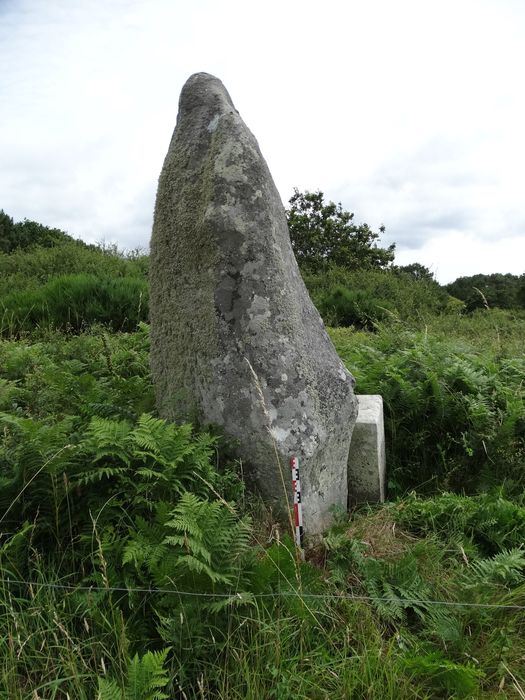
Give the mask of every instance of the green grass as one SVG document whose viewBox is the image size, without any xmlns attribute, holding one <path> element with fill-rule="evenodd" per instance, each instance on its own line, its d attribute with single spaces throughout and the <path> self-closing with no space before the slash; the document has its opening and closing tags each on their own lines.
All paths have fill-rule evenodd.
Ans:
<svg viewBox="0 0 525 700">
<path fill-rule="evenodd" d="M 95 323 L 103 324 L 107 327 L 119 331 L 134 330 L 140 321 L 146 320 L 148 307 L 148 286 L 145 280 L 131 277 L 107 278 L 84 274 L 56 276 L 38 289 L 18 291 L 5 295 L 0 301 L 0 334 L 10 337 L 47 329 L 53 329 L 71 332 L 79 332 Z"/>
<path fill-rule="evenodd" d="M 521 698 L 524 692 L 525 610 L 475 606 L 525 605 L 523 475 L 523 354 L 518 342 L 522 320 L 502 311 L 458 319 L 454 327 L 441 317 L 420 330 L 392 324 L 370 333 L 339 329 L 332 332 L 337 348 L 357 378 L 359 392 L 384 394 L 387 418 L 391 497 L 426 479 L 419 492 L 339 520 L 303 564 L 285 533 L 275 540 L 275 522 L 244 493 L 236 465 L 228 462 L 217 438 L 184 426 L 175 428 L 155 418 L 148 359 L 149 333 L 144 324 L 135 333 L 112 333 L 100 325 L 76 336 L 42 328 L 38 335 L 0 341 L 0 621 L 0 698 L 140 698 L 161 697 L 237 699 L 244 698 Z M 180 596 L 171 590 L 218 594 L 227 598 Z M 475 604 L 464 608 L 439 602 Z"/>
<path fill-rule="evenodd" d="M 386 273 L 332 273 L 306 281 L 326 319 L 369 329 L 339 328 L 329 330 L 340 355 L 357 380 L 357 393 L 379 393 L 384 397 L 390 503 L 341 516 L 303 563 L 286 531 L 254 496 L 245 493 L 238 463 L 230 461 L 223 439 L 188 426 L 169 425 L 156 417 L 149 367 L 149 330 L 147 326 L 147 258 L 65 242 L 0 255 L 0 700 L 116 700 L 183 699 L 347 699 L 525 698 L 525 552 L 525 369 L 523 312 L 484 310 L 466 316 L 436 285 Z"/>
<path fill-rule="evenodd" d="M 15 250 L 8 254 L 0 252 L 0 334 L 4 337 L 16 337 L 52 329 L 78 333 L 97 322 L 117 331 L 135 330 L 139 321 L 146 320 L 148 315 L 148 294 L 147 275 L 149 259 L 138 252 L 122 253 L 115 247 L 86 246 L 64 235 L 64 239 L 49 247 L 35 247 Z"/>
<path fill-rule="evenodd" d="M 27 250 L 16 250 L 8 254 L 0 252 L 0 298 L 14 291 L 23 291 L 35 289 L 48 282 L 55 277 L 67 274 L 83 274 L 114 278 L 129 277 L 146 278 L 148 266 L 148 256 L 135 252 L 126 255 L 120 252 L 114 247 L 100 247 L 80 245 L 76 241 L 67 240 L 59 244 L 49 247 L 38 247 Z"/>
</svg>

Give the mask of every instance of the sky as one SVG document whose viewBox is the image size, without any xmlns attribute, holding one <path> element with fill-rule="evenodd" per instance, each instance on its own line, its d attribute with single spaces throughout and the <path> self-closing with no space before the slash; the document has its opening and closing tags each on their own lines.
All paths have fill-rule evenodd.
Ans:
<svg viewBox="0 0 525 700">
<path fill-rule="evenodd" d="M 203 70 L 221 78 L 246 124 L 256 136 L 285 205 L 296 188 L 324 192 L 325 199 L 338 202 L 375 230 L 384 223 L 383 245 L 396 242 L 396 262 L 401 265 L 418 262 L 430 268 L 442 284 L 464 275 L 496 272 L 522 274 L 525 270 L 525 92 L 522 81 L 525 64 L 525 1 L 517 0 L 264 0 L 0 0 L 0 208 L 16 220 L 32 219 L 90 242 L 114 242 L 126 250 L 149 245 L 157 181 L 175 124 L 180 90 L 190 74 Z"/>
</svg>

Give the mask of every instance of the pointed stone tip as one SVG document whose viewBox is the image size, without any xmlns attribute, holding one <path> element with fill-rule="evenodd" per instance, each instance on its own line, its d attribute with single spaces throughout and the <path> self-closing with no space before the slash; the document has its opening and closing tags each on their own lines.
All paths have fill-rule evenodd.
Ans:
<svg viewBox="0 0 525 700">
<path fill-rule="evenodd" d="M 200 71 L 192 74 L 188 79 L 185 84 L 186 86 L 190 83 L 203 82 L 214 81 L 218 81 L 222 86 L 222 82 L 215 76 L 204 71 Z"/>
<path fill-rule="evenodd" d="M 222 103 L 226 107 L 235 108 L 228 92 L 220 79 L 206 72 L 199 72 L 191 75 L 183 86 L 180 97 L 179 104 L 179 109 L 185 112 L 204 105 L 217 106 Z"/>
</svg>

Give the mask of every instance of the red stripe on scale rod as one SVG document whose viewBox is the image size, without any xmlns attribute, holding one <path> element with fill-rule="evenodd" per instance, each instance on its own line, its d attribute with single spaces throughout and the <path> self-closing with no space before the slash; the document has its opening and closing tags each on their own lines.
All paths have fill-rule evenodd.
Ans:
<svg viewBox="0 0 525 700">
<path fill-rule="evenodd" d="M 295 538 L 297 546 L 302 549 L 303 547 L 303 526 L 302 509 L 301 488 L 299 472 L 299 459 L 294 455 L 290 460 L 290 466 L 292 474 L 293 504 L 295 523 Z"/>
</svg>

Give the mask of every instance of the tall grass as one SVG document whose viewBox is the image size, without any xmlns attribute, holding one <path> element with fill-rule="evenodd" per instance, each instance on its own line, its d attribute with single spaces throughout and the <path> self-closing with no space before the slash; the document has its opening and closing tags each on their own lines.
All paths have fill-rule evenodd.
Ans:
<svg viewBox="0 0 525 700">
<path fill-rule="evenodd" d="M 412 496 L 340 519 L 304 563 L 295 556 L 294 545 L 269 516 L 250 527 L 253 496 L 245 496 L 236 466 L 225 463 L 216 438 L 184 426 L 169 426 L 152 415 L 153 397 L 148 365 L 148 328 L 143 324 L 135 334 L 112 334 L 100 327 L 76 336 L 49 330 L 34 339 L 0 341 L 0 617 L 0 698 L 146 698 L 167 696 L 182 698 L 320 698 L 519 698 L 524 686 L 524 610 L 475 605 L 525 605 L 522 505 L 503 494 Z M 424 404 L 426 421 L 412 417 L 413 432 L 433 430 L 411 443 L 409 432 L 391 431 L 389 459 L 407 459 L 395 475 L 409 483 L 407 464 L 417 456 L 430 468 L 444 418 L 433 404 L 441 393 L 428 391 L 427 374 L 433 373 L 446 398 L 445 410 L 456 410 L 456 424 L 449 423 L 452 438 L 474 440 L 473 420 L 500 430 L 512 395 L 520 396 L 519 358 L 472 349 L 460 356 L 459 347 L 442 339 L 390 328 L 370 334 L 336 330 L 335 341 L 362 385 L 397 398 L 404 392 Z M 457 455 L 448 444 L 440 479 L 452 481 L 447 464 L 467 469 L 471 459 L 462 442 Z M 460 383 L 452 362 L 460 360 L 475 374 L 476 394 Z M 500 463 L 506 480 L 514 474 L 512 443 L 498 435 L 509 461 Z M 480 417 L 475 409 L 480 395 L 490 410 Z M 502 367 L 514 367 L 502 382 Z M 405 420 L 394 411 L 388 422 Z M 485 443 L 492 458 L 495 442 Z"/>
<path fill-rule="evenodd" d="M 103 277 L 136 277 L 144 279 L 147 275 L 148 257 L 139 253 L 123 254 L 114 247 L 102 247 L 78 245 L 76 241 L 67 240 L 51 247 L 40 247 L 16 250 L 9 254 L 0 253 L 0 297 L 11 292 L 35 289 L 46 283 L 54 277 L 69 274 L 85 274 Z"/>
<path fill-rule="evenodd" d="M 132 277 L 101 277 L 85 274 L 55 276 L 43 286 L 32 290 L 15 291 L 0 298 L 0 333 L 7 336 L 49 328 L 78 332 L 94 323 L 102 323 L 115 330 L 124 331 L 134 330 L 140 321 L 146 320 L 148 311 L 148 286 L 145 280 Z"/>
</svg>

